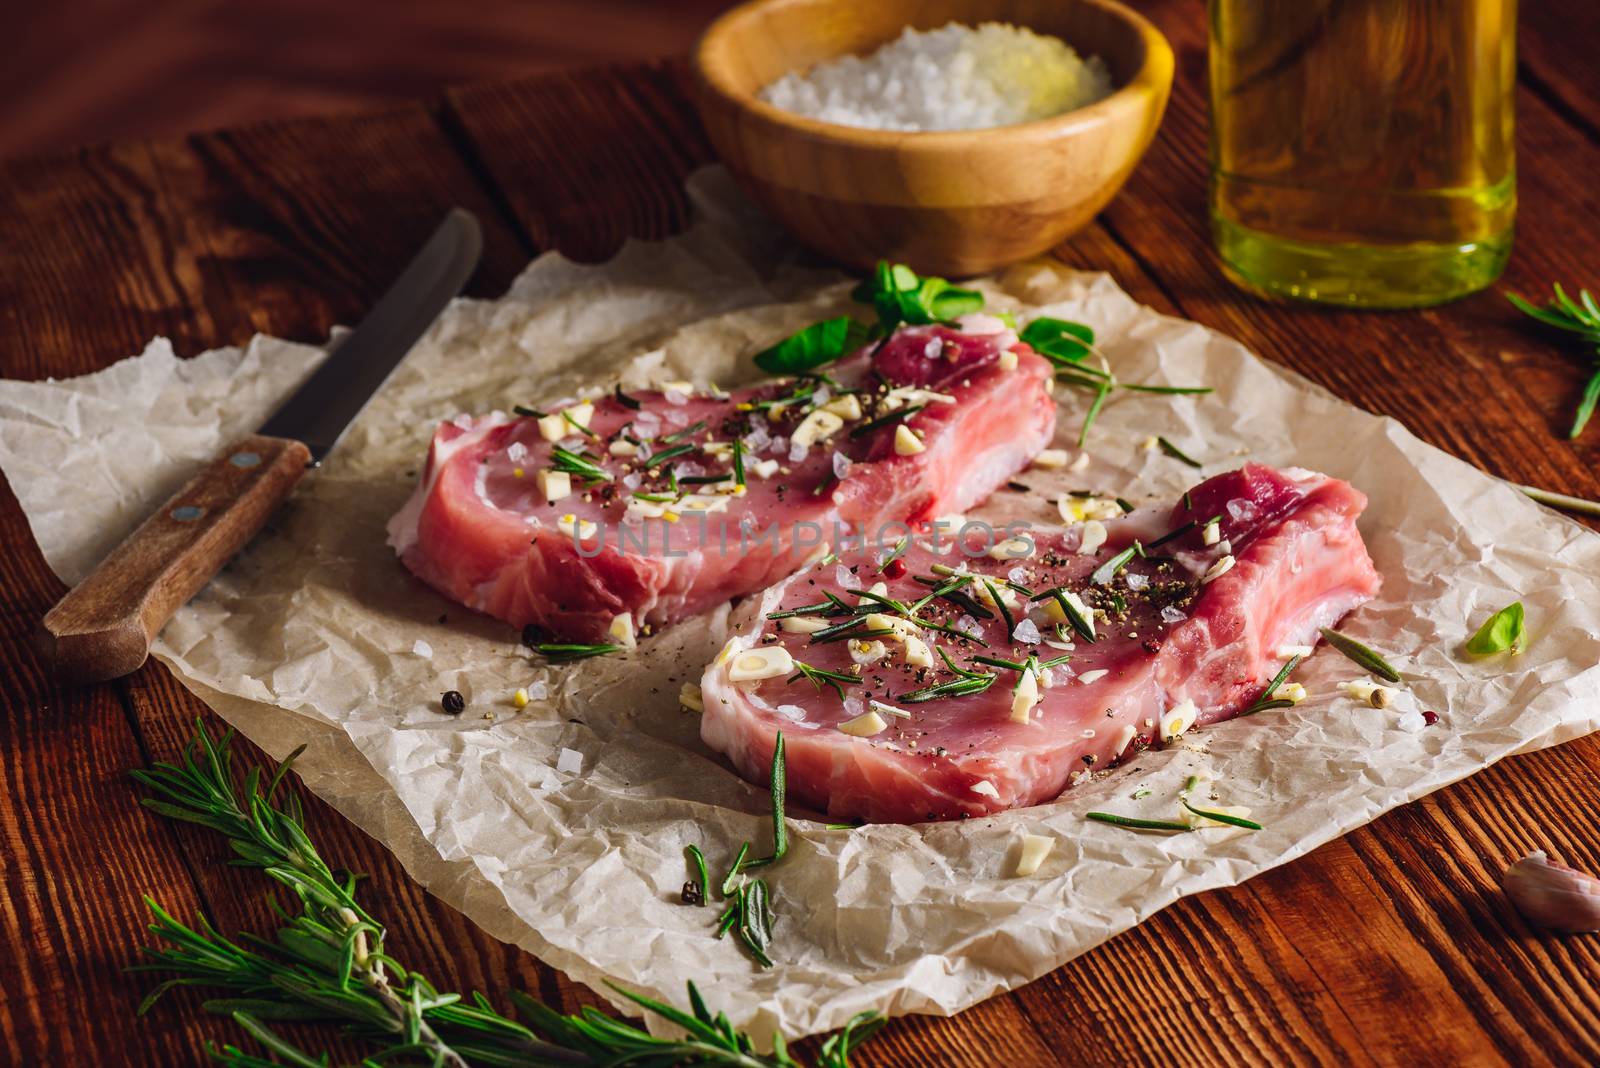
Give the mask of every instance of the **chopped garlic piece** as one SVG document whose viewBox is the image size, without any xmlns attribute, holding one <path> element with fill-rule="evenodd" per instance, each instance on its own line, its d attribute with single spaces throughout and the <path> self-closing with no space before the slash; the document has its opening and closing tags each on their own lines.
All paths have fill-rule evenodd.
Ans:
<svg viewBox="0 0 1600 1068">
<path fill-rule="evenodd" d="M 838 729 L 847 734 L 858 737 L 870 737 L 880 733 L 888 727 L 887 721 L 875 710 L 870 710 L 864 714 L 838 724 Z"/>
<path fill-rule="evenodd" d="M 1376 708 L 1385 708 L 1391 704 L 1397 692 L 1392 688 L 1376 684 L 1365 679 L 1340 683 L 1340 688 L 1345 694 L 1353 699 L 1367 703 Z"/>
<path fill-rule="evenodd" d="M 998 365 L 1001 370 L 1007 372 L 1015 370 L 1018 364 L 1018 358 L 1016 352 L 1009 350 L 1005 350 L 999 356 L 998 361 Z"/>
<path fill-rule="evenodd" d="M 1187 699 L 1165 712 L 1161 722 L 1161 737 L 1163 741 L 1168 741 L 1181 735 L 1193 726 L 1198 714 L 1198 710 L 1194 702 Z"/>
<path fill-rule="evenodd" d="M 1125 751 L 1133 741 L 1137 733 L 1135 727 L 1131 724 L 1125 724 L 1120 730 L 1113 745 L 1112 751 L 1113 757 Z"/>
<path fill-rule="evenodd" d="M 637 648 L 633 618 L 631 612 L 624 612 L 613 618 L 608 629 L 608 634 L 612 641 L 626 650 L 631 650 Z"/>
<path fill-rule="evenodd" d="M 1056 841 L 1054 837 L 1030 834 L 1023 834 L 1021 849 L 1015 871 L 1016 876 L 1021 877 L 1035 874 L 1043 861 L 1050 854 Z"/>
<path fill-rule="evenodd" d="M 1159 439 L 1155 436 L 1147 436 L 1140 444 L 1141 451 L 1155 451 L 1159 446 Z"/>
<path fill-rule="evenodd" d="M 926 642 L 916 637 L 907 636 L 900 638 L 904 646 L 906 664 L 916 667 L 929 667 L 933 665 L 933 656 Z"/>
<path fill-rule="evenodd" d="M 998 542 L 989 549 L 988 554 L 992 559 L 1001 560 L 1022 558 L 1032 556 L 1034 549 L 1034 544 L 1031 539 L 1024 537 L 1015 537 Z"/>
<path fill-rule="evenodd" d="M 922 628 L 909 619 L 877 612 L 866 614 L 863 621 L 866 630 L 890 630 L 894 639 L 903 641 L 918 634 Z"/>
<path fill-rule="evenodd" d="M 587 429 L 594 413 L 594 407 L 592 403 L 586 401 L 577 405 L 567 408 L 563 414 L 570 422 Z"/>
<path fill-rule="evenodd" d="M 1202 540 L 1204 545 L 1211 546 L 1218 544 L 1220 540 L 1220 524 L 1218 519 L 1211 519 L 1202 529 Z"/>
<path fill-rule="evenodd" d="M 598 528 L 595 523 L 588 520 L 580 519 L 572 513 L 567 513 L 558 520 L 558 529 L 563 533 L 576 540 L 585 540 L 595 533 Z"/>
<path fill-rule="evenodd" d="M 765 459 L 748 465 L 747 470 L 762 479 L 769 479 L 779 470 L 779 462 L 775 459 Z"/>
<path fill-rule="evenodd" d="M 869 700 L 869 706 L 873 709 L 883 714 L 905 719 L 911 718 L 911 712 L 885 703 L 877 700 Z"/>
<path fill-rule="evenodd" d="M 1201 578 L 1200 585 L 1208 584 L 1225 574 L 1232 569 L 1235 563 L 1235 558 L 1231 555 L 1225 555 L 1212 564 Z"/>
<path fill-rule="evenodd" d="M 771 646 L 762 648 L 750 649 L 734 655 L 728 673 L 730 681 L 736 682 L 759 681 L 784 676 L 794 671 L 794 661 L 787 649 L 781 646 Z"/>
<path fill-rule="evenodd" d="M 866 592 L 872 595 L 883 597 L 888 597 L 888 587 L 886 582 L 882 581 L 878 581 L 868 588 Z"/>
<path fill-rule="evenodd" d="M 1098 551 L 1107 539 L 1107 530 L 1103 523 L 1097 520 L 1089 520 L 1084 523 L 1079 546 L 1077 552 L 1081 555 L 1092 555 Z"/>
<path fill-rule="evenodd" d="M 782 618 L 779 622 L 780 629 L 786 632 L 807 634 L 816 632 L 829 626 L 830 622 L 826 619 L 808 616 L 792 616 Z"/>
<path fill-rule="evenodd" d="M 1057 501 L 1058 511 L 1065 523 L 1074 524 L 1090 520 L 1104 520 L 1118 518 L 1124 513 L 1114 498 L 1082 497 L 1064 493 Z"/>
<path fill-rule="evenodd" d="M 1302 684 L 1295 682 L 1282 684 L 1274 693 L 1272 697 L 1287 700 L 1294 704 L 1300 703 L 1306 699 L 1307 691 Z"/>
<path fill-rule="evenodd" d="M 998 791 L 994 785 L 988 780 L 981 780 L 970 787 L 972 793 L 988 796 L 998 800 L 1000 796 Z"/>
<path fill-rule="evenodd" d="M 518 688 L 513 695 L 513 702 L 514 706 L 520 709 L 525 707 L 530 703 L 530 698 L 526 688 Z"/>
<path fill-rule="evenodd" d="M 909 456 L 919 454 L 925 451 L 926 447 L 911 429 L 903 422 L 897 425 L 894 437 L 894 452 L 900 456 Z"/>
<path fill-rule="evenodd" d="M 853 662 L 864 665 L 872 664 L 883 658 L 887 653 L 887 648 L 883 642 L 878 640 L 851 640 L 848 644 L 849 652 Z"/>
<path fill-rule="evenodd" d="M 1274 655 L 1280 659 L 1287 660 L 1294 657 L 1303 659 L 1312 656 L 1315 649 L 1309 645 L 1285 645 L 1277 648 Z"/>
<path fill-rule="evenodd" d="M 1095 624 L 1093 611 L 1087 606 L 1077 594 L 1069 590 L 1062 590 L 1062 598 L 1078 615 L 1087 626 L 1091 641 L 1095 634 Z M 1053 623 L 1065 624 L 1070 622 L 1055 598 L 1051 597 L 1043 602 L 1046 616 Z"/>
<path fill-rule="evenodd" d="M 1031 466 L 1043 469 L 1057 469 L 1066 467 L 1068 461 L 1067 450 L 1061 449 L 1047 448 L 1039 452 L 1034 458 Z"/>
<path fill-rule="evenodd" d="M 1040 695 L 1035 673 L 1031 670 L 1022 672 L 1013 695 L 1010 719 L 1014 722 L 1029 723 L 1033 706 L 1038 703 Z"/>
<path fill-rule="evenodd" d="M 821 409 L 811 411 L 795 430 L 791 437 L 792 444 L 804 448 L 808 448 L 820 441 L 825 440 L 842 428 L 844 421 L 838 414 Z"/>
<path fill-rule="evenodd" d="M 859 399 L 855 394 L 849 393 L 835 398 L 822 406 L 822 410 L 829 412 L 840 417 L 846 421 L 852 421 L 860 419 L 863 415 Z"/>
<path fill-rule="evenodd" d="M 998 604 L 1004 605 L 1008 609 L 1018 608 L 1020 603 L 1016 591 L 1003 583 L 993 582 L 994 589 L 999 599 Z M 991 582 L 977 582 L 971 588 L 974 592 L 974 598 L 981 603 L 991 606 L 998 606 L 995 597 L 991 596 L 989 588 Z"/>
<path fill-rule="evenodd" d="M 1090 457 L 1087 452 L 1081 451 L 1066 469 L 1073 473 L 1080 473 L 1088 468 Z"/>
<path fill-rule="evenodd" d="M 542 469 L 537 474 L 537 481 L 539 488 L 547 503 L 553 503 L 570 495 L 572 490 L 570 475 L 566 472 L 547 469 Z"/>
<path fill-rule="evenodd" d="M 1097 669 L 1091 671 L 1085 672 L 1078 676 L 1078 680 L 1081 684 L 1088 685 L 1098 681 L 1109 674 L 1109 669 Z"/>
<path fill-rule="evenodd" d="M 700 686 L 691 682 L 684 682 L 680 690 L 679 701 L 681 706 L 693 711 L 700 712 L 704 709 L 702 692 Z"/>
<path fill-rule="evenodd" d="M 559 412 L 538 418 L 537 425 L 541 436 L 545 441 L 555 442 L 568 435 L 569 427 Z"/>
</svg>

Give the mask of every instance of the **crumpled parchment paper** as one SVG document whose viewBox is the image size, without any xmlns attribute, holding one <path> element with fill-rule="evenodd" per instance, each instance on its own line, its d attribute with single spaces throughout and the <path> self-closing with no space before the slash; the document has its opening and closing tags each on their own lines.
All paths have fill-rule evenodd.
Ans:
<svg viewBox="0 0 1600 1068">
<path fill-rule="evenodd" d="M 1141 308 L 1107 277 L 1035 262 L 985 282 L 994 305 L 1090 322 L 1123 380 L 1216 386 L 1210 397 L 1114 395 L 1091 434 L 1086 472 L 1029 472 L 1033 495 L 1002 493 L 974 516 L 1056 522 L 1054 492 L 1078 487 L 1171 499 L 1200 475 L 1142 442 L 1162 433 L 1215 473 L 1249 459 L 1315 468 L 1351 481 L 1372 497 L 1361 527 L 1386 585 L 1344 628 L 1387 653 L 1408 679 L 1398 706 L 1379 711 L 1336 694 L 1360 670 L 1325 647 L 1296 674 L 1314 696 L 1299 707 L 1222 725 L 1069 791 L 1055 803 L 974 822 L 834 830 L 797 818 L 789 857 L 770 873 L 778 918 L 773 970 L 757 970 L 732 940 L 710 937 L 717 908 L 681 905 L 685 845 L 698 842 L 719 871 L 742 840 L 767 841 L 766 793 L 743 782 L 699 742 L 697 719 L 676 698 L 725 640 L 727 609 L 645 641 L 636 655 L 561 667 L 536 666 L 508 627 L 447 602 L 408 577 L 384 545 L 384 522 L 408 496 L 436 420 L 561 396 L 620 374 L 630 386 L 669 376 L 730 384 L 753 376 L 749 352 L 846 304 L 840 276 L 795 267 L 782 241 L 715 170 L 693 180 L 700 221 L 672 241 L 630 245 L 611 263 L 583 268 L 550 254 L 535 261 L 500 301 L 456 300 L 333 453 L 262 535 L 165 628 L 154 653 L 208 704 L 275 755 L 312 743 L 298 769 L 309 786 L 395 851 L 415 879 L 489 930 L 596 988 L 603 977 L 682 1005 L 688 977 L 740 1026 L 795 1035 L 836 1027 L 860 1009 L 950 1014 L 1048 971 L 1187 894 L 1244 880 L 1511 753 L 1556 744 L 1600 727 L 1600 537 L 1415 438 L 1396 421 L 1364 413 L 1211 330 Z M 177 360 L 164 338 L 103 372 L 64 382 L 0 382 L 0 460 L 52 568 L 72 582 L 229 439 L 254 427 L 324 355 L 322 349 L 259 336 L 248 346 Z M 1194 772 L 1211 776 L 1216 804 L 1246 805 L 1266 829 L 1153 837 L 1084 821 L 1091 808 L 1172 819 L 1179 783 Z M 1470 661 L 1459 646 L 1487 614 L 1520 597 L 1528 609 L 1530 646 L 1520 657 Z M 1056 846 L 1035 877 L 1011 875 L 1022 832 L 1054 835 Z M 1057 445 L 1072 446 L 1087 398 L 1063 389 Z M 438 695 L 455 688 L 470 700 L 460 718 L 441 715 Z M 1406 731 L 1405 711 L 1438 711 L 1438 725 Z M 520 712 L 510 702 L 519 685 L 536 695 Z"/>
</svg>

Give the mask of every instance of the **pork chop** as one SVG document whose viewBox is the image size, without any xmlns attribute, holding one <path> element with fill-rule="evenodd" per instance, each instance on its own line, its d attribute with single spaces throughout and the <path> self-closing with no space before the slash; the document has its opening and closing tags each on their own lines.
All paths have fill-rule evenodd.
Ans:
<svg viewBox="0 0 1600 1068">
<path fill-rule="evenodd" d="M 516 625 L 533 624 L 553 637 L 572 641 L 631 640 L 635 630 L 677 621 L 781 580 L 851 531 L 916 521 L 972 507 L 1025 465 L 1053 436 L 1052 367 L 992 316 L 974 316 L 957 326 L 908 327 L 818 373 L 727 393 L 679 386 L 627 395 L 620 390 L 542 411 L 457 418 L 438 427 L 415 495 L 389 525 L 390 542 L 410 570 L 450 598 Z"/>
<path fill-rule="evenodd" d="M 778 731 L 785 735 L 789 795 L 834 818 L 905 823 L 976 816 L 1051 800 L 1074 780 L 1247 708 L 1291 653 L 1283 647 L 1313 645 L 1319 632 L 1374 595 L 1380 582 L 1355 525 L 1366 497 L 1347 483 L 1307 471 L 1250 464 L 1197 485 L 1172 509 L 1142 509 L 1122 517 L 1115 502 L 1078 525 L 999 542 L 985 530 L 920 536 L 888 567 L 863 552 L 813 566 L 766 591 L 750 608 L 748 622 L 704 673 L 702 738 L 752 781 L 764 781 Z"/>
</svg>

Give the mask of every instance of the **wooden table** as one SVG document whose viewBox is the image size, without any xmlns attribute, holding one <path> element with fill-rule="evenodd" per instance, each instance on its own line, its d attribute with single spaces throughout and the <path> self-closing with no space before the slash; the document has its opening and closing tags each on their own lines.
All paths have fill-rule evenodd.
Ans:
<svg viewBox="0 0 1600 1068">
<path fill-rule="evenodd" d="M 186 355 L 265 332 L 310 341 L 358 318 L 449 205 L 465 204 L 486 223 L 487 252 L 470 292 L 497 295 L 534 252 L 554 247 L 586 260 L 609 255 L 625 237 L 669 234 L 686 220 L 681 178 L 711 157 L 688 104 L 679 64 L 594 69 L 448 93 L 444 99 L 376 114 L 271 124 L 172 141 L 116 145 L 0 165 L 0 373 L 25 379 L 93 372 L 163 333 Z M 1034 984 L 948 1020 L 898 1020 L 858 1058 L 859 1065 L 1009 1063 L 1594 1063 L 1600 1060 L 1600 937 L 1554 937 L 1527 929 L 1496 889 L 1503 865 L 1534 847 L 1600 871 L 1600 741 L 1589 739 L 1496 766 L 1242 886 L 1189 898 Z M 156 665 L 118 683 L 75 692 L 54 688 L 29 649 L 31 631 L 63 587 L 44 565 L 9 487 L 0 496 L 4 689 L 0 757 L 0 1062 L 199 1065 L 205 1041 L 236 1036 L 184 994 L 134 1021 L 144 982 L 121 974 L 144 936 L 143 891 L 184 915 L 204 908 L 225 932 L 268 927 L 267 894 L 260 876 L 227 868 L 219 841 L 141 812 L 124 770 L 175 752 L 204 708 Z M 1246 298 L 1223 282 L 1209 246 L 1205 216 L 1204 12 L 1200 0 L 1145 2 L 1178 49 L 1179 81 L 1160 138 L 1123 195 L 1061 254 L 1072 265 L 1107 270 L 1140 300 L 1220 329 L 1498 476 L 1600 498 L 1600 428 L 1575 447 L 1563 435 L 1583 377 L 1583 361 L 1522 321 L 1496 292 L 1420 313 L 1360 314 L 1271 305 Z M 1594 191 L 1600 168 L 1600 9 L 1579 0 L 1525 4 L 1518 123 L 1522 197 L 1516 253 L 1501 289 L 1541 295 L 1552 281 L 1600 287 Z M 393 948 L 446 989 L 501 991 L 517 985 L 569 1010 L 589 995 L 525 954 L 494 941 L 410 883 L 384 850 L 314 800 L 309 817 L 329 856 L 371 873 L 372 907 L 400 932 Z"/>
</svg>

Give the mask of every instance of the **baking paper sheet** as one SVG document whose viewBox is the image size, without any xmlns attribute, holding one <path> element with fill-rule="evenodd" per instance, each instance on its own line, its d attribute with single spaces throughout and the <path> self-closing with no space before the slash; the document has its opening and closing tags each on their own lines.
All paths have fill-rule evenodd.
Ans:
<svg viewBox="0 0 1600 1068">
<path fill-rule="evenodd" d="M 408 577 L 384 546 L 384 522 L 408 496 L 436 420 L 560 396 L 584 384 L 683 377 L 729 385 L 752 377 L 748 353 L 847 304 L 841 277 L 796 267 L 782 242 L 714 170 L 692 182 L 701 217 L 689 233 L 660 244 L 632 244 L 612 262 L 588 268 L 544 255 L 497 301 L 457 300 L 268 530 L 168 625 L 154 651 L 190 689 L 275 756 L 310 741 L 300 772 L 310 787 L 395 851 L 414 878 L 487 929 L 600 990 L 603 977 L 682 1005 L 687 977 L 741 1026 L 796 1035 L 836 1027 L 860 1009 L 948 1014 L 1043 974 L 1188 893 L 1239 882 L 1509 754 L 1573 739 L 1600 726 L 1600 537 L 1411 436 L 1398 422 L 1364 413 L 1211 330 L 1140 307 L 1107 277 L 1039 262 L 986 282 L 994 305 L 1090 322 L 1123 380 L 1216 386 L 1210 397 L 1113 396 L 1091 434 L 1086 472 L 1030 472 L 1031 497 L 1003 492 L 979 517 L 1055 521 L 1054 491 L 1083 487 L 1172 499 L 1198 476 L 1144 442 L 1163 433 L 1214 473 L 1248 459 L 1318 469 L 1351 481 L 1372 497 L 1361 527 L 1386 585 L 1345 627 L 1387 653 L 1408 678 L 1399 709 L 1375 710 L 1333 693 L 1359 670 L 1326 648 L 1296 674 L 1315 695 L 1300 707 L 1217 726 L 1034 809 L 950 824 L 833 830 L 796 818 L 789 857 L 770 872 L 778 917 L 774 969 L 759 971 L 732 941 L 710 937 L 717 908 L 681 905 L 685 845 L 697 842 L 720 871 L 741 840 L 766 841 L 766 798 L 699 743 L 697 719 L 676 698 L 725 640 L 727 609 L 645 641 L 636 655 L 555 668 L 535 665 L 510 628 L 449 603 Z M 73 582 L 217 449 L 257 424 L 323 356 L 322 349 L 259 336 L 248 346 L 177 360 L 165 339 L 98 374 L 61 382 L 0 382 L 0 462 L 52 567 Z M 1248 806 L 1266 829 L 1152 837 L 1084 821 L 1091 808 L 1172 819 L 1177 785 L 1194 772 L 1212 775 L 1218 803 Z M 1519 597 L 1527 607 L 1531 641 L 1521 657 L 1470 662 L 1459 645 L 1488 613 Z M 1022 832 L 1054 835 L 1055 849 L 1033 878 L 1010 875 Z M 1072 447 L 1086 398 L 1063 390 L 1057 445 Z M 1404 731 L 1401 709 L 1438 710 L 1437 726 Z M 464 716 L 442 716 L 438 695 L 455 688 L 470 700 Z M 510 702 L 518 686 L 542 695 L 520 712 Z M 582 759 L 576 771 L 558 770 L 564 748 Z"/>
</svg>

